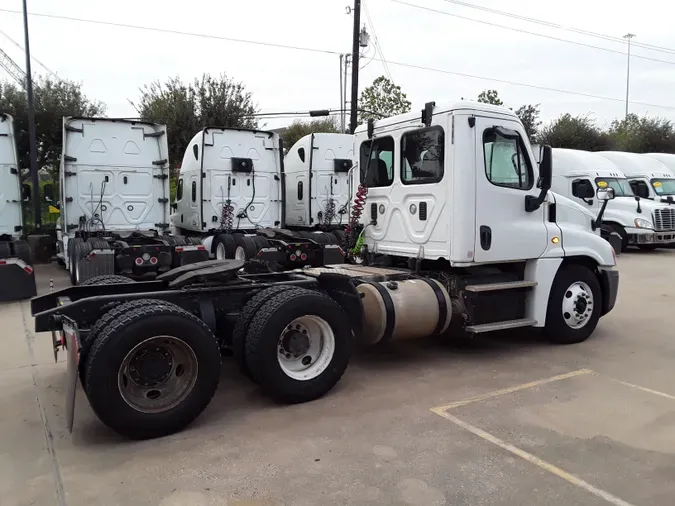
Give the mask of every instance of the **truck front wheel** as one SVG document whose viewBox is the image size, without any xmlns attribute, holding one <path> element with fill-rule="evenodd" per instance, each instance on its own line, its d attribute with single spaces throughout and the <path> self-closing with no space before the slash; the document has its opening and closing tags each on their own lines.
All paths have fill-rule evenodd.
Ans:
<svg viewBox="0 0 675 506">
<path fill-rule="evenodd" d="M 585 266 L 572 264 L 562 267 L 555 278 L 548 302 L 545 330 L 551 341 L 560 344 L 572 344 L 584 341 L 592 334 L 598 323 L 602 309 L 602 292 L 597 278 L 593 272 Z"/>
<path fill-rule="evenodd" d="M 150 305 L 145 299 L 128 303 L 129 308 L 95 337 L 86 361 L 86 390 L 92 408 L 102 422 L 122 435 L 134 439 L 146 439 L 168 435 L 181 430 L 194 420 L 208 405 L 216 390 L 220 374 L 220 352 L 216 339 L 210 330 L 201 320 L 172 303 L 159 300 Z"/>
</svg>

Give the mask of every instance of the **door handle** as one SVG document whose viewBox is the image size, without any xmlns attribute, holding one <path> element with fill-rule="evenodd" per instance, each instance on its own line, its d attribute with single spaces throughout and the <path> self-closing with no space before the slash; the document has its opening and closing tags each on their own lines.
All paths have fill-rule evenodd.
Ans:
<svg viewBox="0 0 675 506">
<path fill-rule="evenodd" d="M 486 251 L 490 249 L 491 245 L 491 228 L 487 226 L 480 226 L 479 233 L 481 248 Z"/>
</svg>

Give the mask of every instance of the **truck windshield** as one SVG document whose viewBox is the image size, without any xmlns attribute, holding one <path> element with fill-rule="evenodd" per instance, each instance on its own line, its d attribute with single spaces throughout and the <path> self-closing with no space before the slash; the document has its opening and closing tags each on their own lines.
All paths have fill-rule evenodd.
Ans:
<svg viewBox="0 0 675 506">
<path fill-rule="evenodd" d="M 660 196 L 665 195 L 675 195 L 675 179 L 651 179 L 651 183 L 653 187 L 656 194 Z"/>
<path fill-rule="evenodd" d="M 614 189 L 615 195 L 617 197 L 634 197 L 634 193 L 627 179 L 613 178 L 596 178 L 595 182 L 599 189 L 610 188 Z"/>
</svg>

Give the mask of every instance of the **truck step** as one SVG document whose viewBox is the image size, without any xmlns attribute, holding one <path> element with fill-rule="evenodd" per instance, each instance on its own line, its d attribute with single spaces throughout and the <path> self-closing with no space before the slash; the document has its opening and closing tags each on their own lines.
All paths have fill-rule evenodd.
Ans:
<svg viewBox="0 0 675 506">
<path fill-rule="evenodd" d="M 483 333 L 501 330 L 532 326 L 536 324 L 537 320 L 526 318 L 521 319 L 510 320 L 499 322 L 467 326 L 465 330 L 470 333 Z"/>
<path fill-rule="evenodd" d="M 471 285 L 466 286 L 465 290 L 471 292 L 479 292 L 498 291 L 523 288 L 531 288 L 537 285 L 537 281 L 522 281 L 513 281 L 494 283 Z"/>
</svg>

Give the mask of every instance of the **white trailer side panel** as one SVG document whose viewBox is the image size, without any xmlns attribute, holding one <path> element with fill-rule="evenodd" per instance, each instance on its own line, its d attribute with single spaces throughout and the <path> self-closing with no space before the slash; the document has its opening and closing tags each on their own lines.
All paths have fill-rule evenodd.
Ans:
<svg viewBox="0 0 675 506">
<path fill-rule="evenodd" d="M 20 185 L 18 159 L 12 117 L 0 113 L 0 235 L 8 235 L 18 237 L 21 233 L 15 229 L 22 225 L 21 190 Z"/>
</svg>

